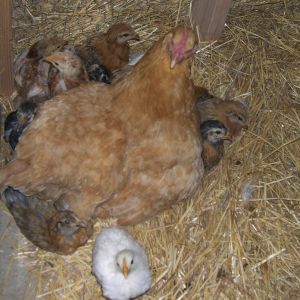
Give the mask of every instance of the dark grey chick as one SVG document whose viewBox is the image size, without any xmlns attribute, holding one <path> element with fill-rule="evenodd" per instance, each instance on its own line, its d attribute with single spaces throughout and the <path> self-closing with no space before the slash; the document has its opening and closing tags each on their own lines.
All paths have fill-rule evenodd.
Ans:
<svg viewBox="0 0 300 300">
<path fill-rule="evenodd" d="M 9 143 L 12 149 L 14 150 L 16 146 L 23 131 L 33 119 L 37 111 L 37 104 L 31 101 L 27 101 L 21 103 L 17 110 L 10 113 L 6 118 L 4 125 L 4 140 Z"/>
<path fill-rule="evenodd" d="M 223 123 L 217 120 L 207 120 L 200 125 L 200 129 L 202 140 L 203 146 L 202 157 L 204 165 L 205 172 L 211 171 L 210 170 L 219 163 L 222 158 L 224 154 L 224 140 L 230 140 L 227 136 L 227 130 Z"/>
</svg>

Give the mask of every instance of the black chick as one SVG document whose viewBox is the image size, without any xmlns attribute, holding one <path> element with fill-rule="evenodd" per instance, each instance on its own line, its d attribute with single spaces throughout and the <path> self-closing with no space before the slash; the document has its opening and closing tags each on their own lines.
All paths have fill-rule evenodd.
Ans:
<svg viewBox="0 0 300 300">
<path fill-rule="evenodd" d="M 82 60 L 83 61 L 89 77 L 89 80 L 99 82 L 103 82 L 107 84 L 111 84 L 112 80 L 112 73 L 107 67 L 100 63 L 100 62 L 94 48 L 87 47 L 75 46 L 74 49 L 74 53 L 76 53 Z M 85 51 L 88 49 L 88 52 Z"/>
<path fill-rule="evenodd" d="M 103 82 L 107 84 L 111 84 L 112 82 L 112 73 L 109 69 L 104 66 L 100 64 L 92 64 L 87 70 L 89 78 L 91 81 Z"/>
<path fill-rule="evenodd" d="M 37 111 L 37 104 L 31 101 L 27 101 L 21 103 L 17 110 L 10 113 L 6 118 L 4 125 L 4 140 L 9 143 L 12 149 L 14 150 L 16 146 L 23 131 L 27 126 L 33 119 Z"/>
<path fill-rule="evenodd" d="M 35 197 L 27 197 L 19 191 L 12 188 L 13 187 L 8 187 L 4 192 L 4 202 L 14 218 L 16 223 L 24 236 L 37 246 L 48 251 L 64 254 L 68 254 L 72 253 L 80 246 L 86 243 L 86 242 L 91 235 L 93 230 L 91 223 L 87 224 L 79 222 L 77 218 L 72 212 L 67 210 L 59 211 L 52 201 L 44 201 Z"/>
<path fill-rule="evenodd" d="M 207 120 L 200 125 L 200 129 L 203 145 L 202 157 L 204 165 L 205 172 L 211 171 L 210 170 L 219 163 L 223 156 L 224 152 L 224 140 L 230 140 L 226 135 L 227 134 L 227 130 L 223 123 L 217 120 Z"/>
</svg>

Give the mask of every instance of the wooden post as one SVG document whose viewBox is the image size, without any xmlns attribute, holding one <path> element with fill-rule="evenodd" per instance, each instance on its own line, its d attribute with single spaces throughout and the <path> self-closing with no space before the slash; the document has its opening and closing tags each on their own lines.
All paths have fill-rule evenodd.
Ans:
<svg viewBox="0 0 300 300">
<path fill-rule="evenodd" d="M 196 27 L 199 34 L 200 42 L 203 42 L 216 40 L 220 37 L 224 27 L 227 14 L 232 3 L 232 0 L 192 0 L 190 13 L 191 17 L 191 21 L 194 27 Z"/>
<path fill-rule="evenodd" d="M 0 0 L 0 96 L 10 96 L 13 91 L 14 80 L 13 77 L 13 65 L 12 33 L 11 10 L 11 0 Z"/>
</svg>

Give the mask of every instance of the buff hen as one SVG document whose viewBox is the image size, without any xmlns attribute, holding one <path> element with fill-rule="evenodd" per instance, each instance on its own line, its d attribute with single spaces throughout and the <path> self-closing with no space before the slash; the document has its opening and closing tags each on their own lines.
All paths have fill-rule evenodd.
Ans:
<svg viewBox="0 0 300 300">
<path fill-rule="evenodd" d="M 88 83 L 68 91 L 42 104 L 37 115 L 23 134 L 21 141 L 17 146 L 15 158 L 0 171 L 0 187 L 3 192 L 8 186 L 28 197 L 38 198 L 42 201 L 51 201 L 52 214 L 42 219 L 46 224 L 48 217 L 60 223 L 57 216 L 63 212 L 72 213 L 73 227 L 88 228 L 91 221 L 98 216 L 110 216 L 115 218 L 120 225 L 136 224 L 156 215 L 174 204 L 192 196 L 200 187 L 204 170 L 201 155 L 202 150 L 199 129 L 199 117 L 194 96 L 194 88 L 191 78 L 191 59 L 198 40 L 195 34 L 190 28 L 178 27 L 160 39 L 151 48 L 126 77 L 112 85 L 103 85 L 95 83 Z M 49 225 L 40 238 L 48 241 L 49 245 L 43 248 L 51 251 L 69 253 L 81 245 L 83 238 L 79 239 L 64 235 L 64 230 L 59 231 L 61 236 L 60 243 L 52 247 L 51 236 Z M 31 226 L 33 232 L 26 236 L 36 244 L 41 233 L 40 229 Z M 17 218 L 26 218 L 24 210 L 22 214 L 17 214 Z M 67 251 L 63 241 L 65 239 L 71 250 Z M 91 231 L 86 230 L 87 239 Z M 16 202 L 13 209 L 18 209 Z M 51 222 L 53 228 L 58 227 Z M 40 214 L 37 207 L 36 214 Z M 31 235 L 36 235 L 34 240 Z"/>
</svg>

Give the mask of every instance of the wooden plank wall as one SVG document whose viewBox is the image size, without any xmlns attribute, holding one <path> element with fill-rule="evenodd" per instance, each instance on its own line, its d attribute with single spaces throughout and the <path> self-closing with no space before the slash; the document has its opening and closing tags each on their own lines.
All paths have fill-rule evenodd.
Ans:
<svg viewBox="0 0 300 300">
<path fill-rule="evenodd" d="M 225 23 L 228 12 L 232 3 L 232 0 L 192 0 L 190 13 L 192 22 L 194 27 L 196 27 L 199 33 L 199 37 L 201 42 L 213 41 L 218 39 L 221 35 L 224 28 Z"/>
<path fill-rule="evenodd" d="M 12 32 L 11 11 L 12 5 L 10 0 L 0 0 L 0 95 L 5 96 L 10 96 L 13 90 L 14 79 L 13 78 L 13 60 L 12 37 Z"/>
</svg>

